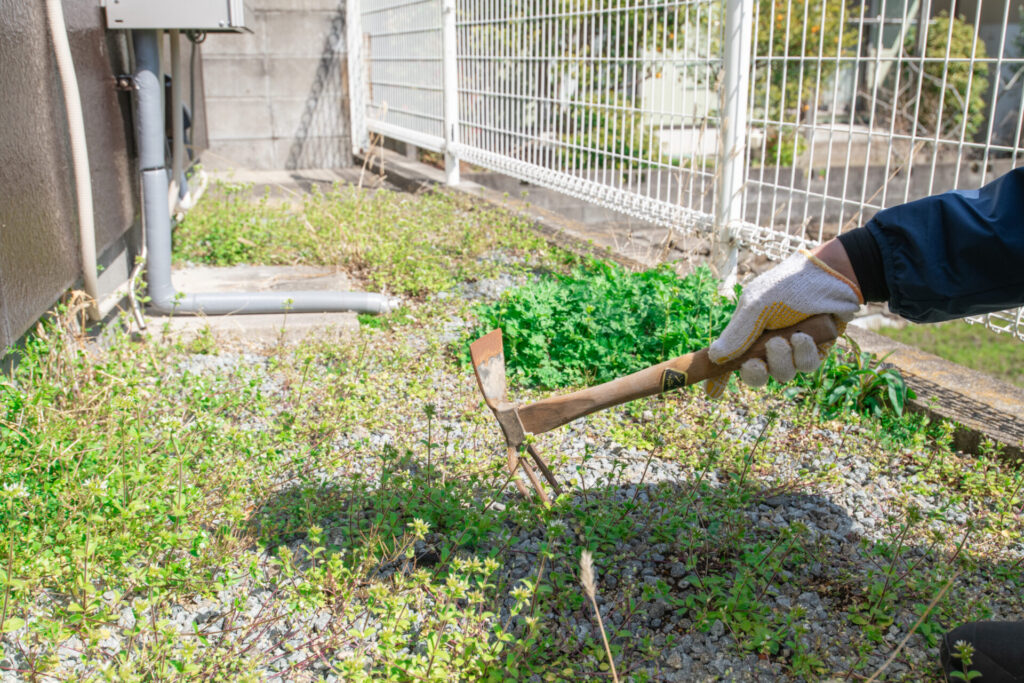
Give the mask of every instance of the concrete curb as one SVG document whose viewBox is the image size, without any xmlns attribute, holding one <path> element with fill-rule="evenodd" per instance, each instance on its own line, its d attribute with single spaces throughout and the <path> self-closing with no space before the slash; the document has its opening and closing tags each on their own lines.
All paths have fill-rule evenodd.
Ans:
<svg viewBox="0 0 1024 683">
<path fill-rule="evenodd" d="M 959 425 L 954 435 L 955 446 L 966 453 L 981 453 L 984 440 L 988 439 L 1001 446 L 1004 458 L 1018 460 L 1024 458 L 1024 390 L 996 379 L 986 374 L 967 368 L 868 330 L 850 324 L 846 333 L 865 351 L 872 352 L 900 370 L 909 386 L 918 396 L 910 401 L 910 410 L 955 421 Z"/>
<path fill-rule="evenodd" d="M 908 407 L 912 410 L 951 420 L 958 424 L 954 437 L 956 448 L 977 455 L 987 439 L 1002 447 L 1003 458 L 1024 459 L 1024 390 L 851 324 L 847 333 L 863 350 L 887 357 L 886 362 L 898 368 L 917 396 Z M 576 253 L 609 258 L 628 268 L 641 269 L 655 265 L 621 252 L 613 242 L 601 244 L 584 225 L 473 182 L 465 181 L 454 190 L 489 204 L 517 212 L 531 219 L 536 230 L 556 245 Z M 389 151 L 377 152 L 368 162 L 369 167 L 384 175 L 388 183 L 410 192 L 418 192 L 444 183 L 444 171 Z"/>
</svg>

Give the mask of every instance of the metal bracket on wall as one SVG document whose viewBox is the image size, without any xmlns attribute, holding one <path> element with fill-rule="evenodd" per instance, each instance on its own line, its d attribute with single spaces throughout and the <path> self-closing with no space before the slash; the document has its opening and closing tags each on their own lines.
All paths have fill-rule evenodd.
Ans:
<svg viewBox="0 0 1024 683">
<path fill-rule="evenodd" d="M 117 75 L 115 79 L 115 89 L 119 91 L 125 91 L 127 92 L 136 91 L 140 88 L 132 75 L 128 74 Z"/>
</svg>

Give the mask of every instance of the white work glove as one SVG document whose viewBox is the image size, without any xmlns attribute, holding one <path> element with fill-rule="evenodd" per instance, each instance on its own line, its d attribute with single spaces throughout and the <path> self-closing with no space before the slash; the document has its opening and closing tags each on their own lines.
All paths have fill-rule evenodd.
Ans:
<svg viewBox="0 0 1024 683">
<path fill-rule="evenodd" d="M 716 363 L 723 363 L 741 356 L 765 331 L 785 328 L 817 314 L 827 313 L 833 315 L 840 335 L 864 301 L 856 285 L 805 250 L 800 250 L 771 270 L 757 277 L 744 288 L 733 317 L 722 334 L 709 348 L 710 359 Z M 797 333 L 789 340 L 778 338 L 770 340 L 766 347 L 767 364 L 759 359 L 750 359 L 741 366 L 740 379 L 751 386 L 763 386 L 770 376 L 782 383 L 792 380 L 798 372 L 810 372 L 818 367 L 834 340 L 818 346 L 809 335 Z M 722 394 L 729 380 L 729 373 L 706 382 L 706 393 L 715 399 Z"/>
</svg>

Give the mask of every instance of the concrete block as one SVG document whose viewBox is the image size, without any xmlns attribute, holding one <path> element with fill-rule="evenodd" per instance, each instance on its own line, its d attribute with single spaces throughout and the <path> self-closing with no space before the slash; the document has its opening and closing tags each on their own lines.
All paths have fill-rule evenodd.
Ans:
<svg viewBox="0 0 1024 683">
<path fill-rule="evenodd" d="M 341 53 L 345 52 L 345 34 L 343 21 L 336 21 L 338 12 L 268 12 L 265 16 L 265 23 L 267 40 L 266 49 L 268 54 L 277 56 L 308 57 L 320 57 L 325 51 Z"/>
<path fill-rule="evenodd" d="M 271 102 L 271 109 L 273 120 L 273 133 L 275 138 L 313 137 L 347 135 L 349 130 L 348 121 L 348 100 L 334 98 L 315 100 L 302 98 L 276 99 Z"/>
<path fill-rule="evenodd" d="M 234 140 L 211 140 L 209 149 L 201 155 L 204 167 L 214 170 L 225 170 L 238 168 L 249 169 L 268 169 L 277 168 L 274 153 L 274 141 L 266 137 Z"/>
<path fill-rule="evenodd" d="M 344 44 L 343 4 L 338 0 L 257 0 L 248 16 L 255 34 L 210 36 L 204 46 L 208 129 L 212 149 L 206 158 L 219 169 L 239 165 L 260 169 L 318 165 L 336 166 L 351 164 Z M 331 68 L 321 71 L 321 62 L 325 49 Z"/>
<path fill-rule="evenodd" d="M 265 50 L 266 35 L 263 12 L 246 12 L 248 26 L 252 32 L 232 33 L 210 33 L 201 45 L 201 53 L 203 57 L 216 56 L 262 55 Z"/>
<path fill-rule="evenodd" d="M 265 98 L 223 98 L 207 97 L 206 106 L 209 137 L 211 141 L 236 140 L 246 138 L 262 138 L 271 137 L 272 125 L 269 106 Z"/>
<path fill-rule="evenodd" d="M 179 291 L 205 291 L 224 292 L 310 290 L 325 291 L 350 289 L 350 281 L 345 273 L 330 267 L 302 266 L 245 266 L 215 267 L 199 266 L 172 270 L 172 283 Z"/>
<path fill-rule="evenodd" d="M 279 168 L 344 168 L 352 165 L 351 143 L 346 129 L 344 135 L 319 137 L 310 137 L 302 139 L 279 139 L 274 141 L 275 157 Z"/>
<path fill-rule="evenodd" d="M 321 60 L 316 57 L 288 57 L 274 56 L 269 59 L 268 72 L 272 95 L 276 98 L 298 97 L 305 98 L 315 91 L 338 92 L 340 88 L 340 74 L 337 62 L 318 78 Z"/>
<path fill-rule="evenodd" d="M 206 97 L 211 98 L 240 97 L 263 97 L 267 91 L 267 72 L 263 58 L 259 56 L 212 56 L 204 59 L 203 65 Z"/>
<path fill-rule="evenodd" d="M 307 106 L 307 99 L 302 97 L 296 98 L 275 98 L 271 103 L 271 111 L 273 123 L 273 134 L 274 138 L 292 139 L 299 133 Z"/>
</svg>

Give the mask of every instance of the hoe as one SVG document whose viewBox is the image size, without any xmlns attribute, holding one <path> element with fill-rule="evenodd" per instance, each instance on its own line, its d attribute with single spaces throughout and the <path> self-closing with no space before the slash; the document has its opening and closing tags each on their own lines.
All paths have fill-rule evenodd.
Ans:
<svg viewBox="0 0 1024 683">
<path fill-rule="evenodd" d="M 767 332 L 758 339 L 743 356 L 720 365 L 711 362 L 705 349 L 681 356 L 593 387 L 523 405 L 510 402 L 507 397 L 505 362 L 501 330 L 496 329 L 473 342 L 470 349 L 475 374 L 487 405 L 493 411 L 506 440 L 509 474 L 520 492 L 527 497 L 529 492 L 517 473 L 521 468 L 539 497 L 546 503 L 550 501 L 534 468 L 534 463 L 557 497 L 561 489 L 554 475 L 532 444 L 527 444 L 525 450 L 532 458 L 533 464 L 520 455 L 527 433 L 537 435 L 556 428 L 583 416 L 636 399 L 684 387 L 737 370 L 749 358 L 765 358 L 765 344 L 772 338 L 781 336 L 788 339 L 795 332 L 807 333 L 819 344 L 829 343 L 837 337 L 836 325 L 830 315 L 818 315 L 787 328 Z"/>
</svg>

